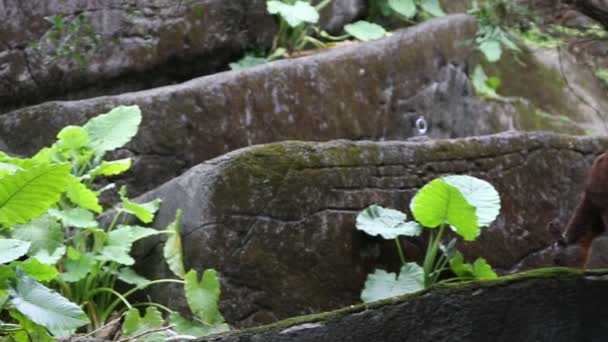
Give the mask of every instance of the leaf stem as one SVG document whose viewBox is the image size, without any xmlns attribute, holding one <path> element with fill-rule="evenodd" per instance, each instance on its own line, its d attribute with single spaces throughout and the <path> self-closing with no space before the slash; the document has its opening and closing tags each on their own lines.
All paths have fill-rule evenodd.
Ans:
<svg viewBox="0 0 608 342">
<path fill-rule="evenodd" d="M 394 239 L 400 259 L 402 263 L 402 265 L 406 266 L 406 262 L 401 244 L 401 243 L 398 237 Z"/>
</svg>

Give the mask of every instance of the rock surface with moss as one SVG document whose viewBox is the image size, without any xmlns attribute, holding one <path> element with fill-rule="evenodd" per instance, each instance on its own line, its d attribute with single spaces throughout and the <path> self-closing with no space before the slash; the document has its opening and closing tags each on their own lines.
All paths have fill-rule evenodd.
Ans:
<svg viewBox="0 0 608 342">
<path fill-rule="evenodd" d="M 431 125 L 429 134 L 434 137 L 455 137 L 487 133 L 475 123 L 485 121 L 485 115 L 479 115 L 466 104 L 466 96 L 472 95 L 465 71 L 470 48 L 460 43 L 472 37 L 476 29 L 474 19 L 461 15 L 438 19 L 394 34 L 386 39 L 327 50 L 313 56 L 276 62 L 237 72 L 222 73 L 192 80 L 182 84 L 115 96 L 93 98 L 79 101 L 51 102 L 14 111 L 0 115 L 0 146 L 6 145 L 9 152 L 30 155 L 50 143 L 61 128 L 70 124 L 82 124 L 86 119 L 120 104 L 136 104 L 141 107 L 144 117 L 139 133 L 122 154 L 136 158 L 129 181 L 132 193 L 140 193 L 176 176 L 188 168 L 211 158 L 248 145 L 285 140 L 303 140 L 322 141 L 334 139 L 402 139 L 418 134 L 413 125 L 418 116 L 425 116 Z"/>
<path fill-rule="evenodd" d="M 325 143 L 286 142 L 245 148 L 201 164 L 146 195 L 142 200 L 160 197 L 163 201 L 155 227 L 163 228 L 173 219 L 176 209 L 183 209 L 182 225 L 186 268 L 204 269 L 211 267 L 221 270 L 223 286 L 222 309 L 228 321 L 238 326 L 251 326 L 297 315 L 333 309 L 357 303 L 365 278 L 375 268 L 398 269 L 398 257 L 393 253 L 392 242 L 369 237 L 355 229 L 355 218 L 359 211 L 373 203 L 406 211 L 411 198 L 420 187 L 436 177 L 448 174 L 468 174 L 490 181 L 502 196 L 502 211 L 492 227 L 483 231 L 479 240 L 458 246 L 468 258 L 482 256 L 501 273 L 506 273 L 555 264 L 562 253 L 555 243 L 578 201 L 587 171 L 594 158 L 608 148 L 608 139 L 537 133 L 513 133 L 463 139 L 420 142 L 359 142 L 337 141 Z M 151 239 L 137 247 L 140 271 L 153 279 L 171 275 L 162 260 L 160 246 Z M 159 287 L 151 293 L 153 299 L 177 308 L 185 305 L 177 289 Z M 423 257 L 424 241 L 414 239 L 407 242 L 405 248 L 408 259 L 419 260 Z"/>
<path fill-rule="evenodd" d="M 348 341 L 357 342 L 380 341 L 388 342 L 407 341 L 431 342 L 444 341 L 455 342 L 518 341 L 541 342 L 602 341 L 608 328 L 608 298 L 605 294 L 608 289 L 608 271 L 582 272 L 569 269 L 541 269 L 494 280 L 436 287 L 415 294 L 398 297 L 366 305 L 360 305 L 322 314 L 293 318 L 270 325 L 203 338 L 198 342 L 329 342 Z"/>
</svg>

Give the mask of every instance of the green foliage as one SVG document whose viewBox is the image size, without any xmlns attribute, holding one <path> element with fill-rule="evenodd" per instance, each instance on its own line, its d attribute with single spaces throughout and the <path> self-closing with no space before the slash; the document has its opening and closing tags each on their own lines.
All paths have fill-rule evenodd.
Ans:
<svg viewBox="0 0 608 342">
<path fill-rule="evenodd" d="M 608 85 L 608 69 L 600 69 L 596 71 L 595 75 L 607 85 Z"/>
<path fill-rule="evenodd" d="M 515 31 L 520 38 L 524 43 L 528 45 L 541 47 L 546 48 L 555 48 L 560 46 L 564 44 L 563 40 L 560 39 L 549 33 L 542 31 L 538 26 L 534 26 L 525 30 L 519 30 Z"/>
<path fill-rule="evenodd" d="M 70 59 L 82 65 L 86 63 L 88 58 L 96 51 L 100 44 L 100 36 L 96 33 L 91 21 L 86 19 L 84 15 L 80 14 L 70 19 L 60 15 L 45 17 L 45 19 L 51 26 L 45 35 L 38 41 L 31 44 L 31 46 L 44 56 L 49 63 L 53 64 L 61 60 L 65 60 Z"/>
<path fill-rule="evenodd" d="M 102 114 L 88 121 L 83 127 L 90 138 L 90 142 L 87 146 L 95 152 L 97 158 L 101 158 L 107 152 L 122 147 L 132 139 L 137 132 L 142 119 L 141 110 L 136 106 L 119 106 L 104 114 Z"/>
<path fill-rule="evenodd" d="M 0 239 L 0 263 L 3 264 L 16 260 L 25 255 L 29 249 L 31 244 L 30 242 L 23 241 L 12 239 Z"/>
<path fill-rule="evenodd" d="M 216 270 L 208 269 L 203 274 L 201 281 L 199 283 L 196 271 L 192 270 L 185 275 L 185 291 L 188 304 L 194 315 L 204 323 L 211 325 L 221 324 L 224 320 L 218 309 L 220 292 L 220 285 Z"/>
<path fill-rule="evenodd" d="M 382 38 L 386 35 L 386 30 L 381 26 L 377 24 L 368 22 L 361 20 L 351 24 L 345 25 L 344 30 L 349 34 L 358 40 L 363 41 L 367 41 L 376 40 Z"/>
<path fill-rule="evenodd" d="M 496 77 L 488 77 L 485 72 L 481 65 L 477 65 L 473 72 L 472 79 L 472 83 L 476 93 L 479 96 L 487 98 L 493 98 L 498 99 L 502 97 L 496 92 L 501 83 L 500 79 Z"/>
<path fill-rule="evenodd" d="M 464 262 L 464 257 L 460 252 L 456 252 L 456 253 L 449 261 L 451 270 L 462 280 L 474 280 L 493 279 L 498 278 L 496 274 L 483 258 L 479 258 L 472 264 Z"/>
<path fill-rule="evenodd" d="M 167 227 L 168 237 L 163 249 L 163 253 L 166 261 L 171 271 L 178 277 L 183 279 L 186 274 L 183 262 L 183 252 L 180 229 L 180 221 L 182 213 L 181 210 L 178 210 L 174 221 Z"/>
<path fill-rule="evenodd" d="M 455 232 L 462 236 L 466 240 L 471 240 L 476 237 L 478 230 L 476 208 L 467 201 L 458 188 L 450 185 L 442 179 L 436 179 L 421 188 L 412 201 L 412 211 L 415 219 L 423 226 L 429 228 L 436 228 L 446 225 L 450 225 L 455 228 Z"/>
<path fill-rule="evenodd" d="M 165 341 L 165 335 L 160 332 L 155 332 L 144 334 L 143 333 L 160 328 L 164 325 L 164 321 L 160 312 L 154 307 L 148 307 L 143 317 L 141 317 L 138 309 L 132 307 L 127 313 L 122 328 L 122 335 L 125 337 L 131 337 L 138 336 L 137 341 L 146 342 L 161 342 Z"/>
<path fill-rule="evenodd" d="M 456 234 L 466 241 L 474 240 L 480 233 L 480 228 L 491 224 L 500 212 L 500 197 L 491 184 L 470 176 L 446 176 L 432 181 L 420 189 L 412 199 L 410 206 L 413 215 L 417 222 L 406 222 L 406 215 L 396 210 L 383 208 L 373 204 L 357 216 L 357 228 L 373 236 L 379 235 L 386 239 L 394 239 L 403 266 L 398 275 L 380 269 L 369 275 L 362 293 L 362 301 L 367 302 L 413 292 L 426 288 L 437 282 L 442 273 L 450 267 L 459 281 L 475 279 L 490 279 L 496 276 L 484 259 L 477 259 L 473 265 L 464 263 L 464 257 L 455 249 L 456 239 L 451 240 L 447 246 L 442 244 L 442 238 L 446 227 L 450 227 Z M 428 245 L 422 267 L 405 260 L 399 236 L 416 236 L 420 232 L 416 229 L 406 229 L 404 228 L 424 227 L 428 233 Z"/>
<path fill-rule="evenodd" d="M 6 175 L 1 178 L 0 189 L 0 227 L 9 227 L 20 223 L 24 223 L 34 218 L 39 216 L 45 212 L 60 199 L 61 194 L 65 191 L 67 184 L 67 178 L 69 171 L 69 165 L 65 164 L 52 165 L 50 164 L 43 164 L 41 165 L 35 165 L 30 168 L 15 171 L 13 174 Z"/>
<path fill-rule="evenodd" d="M 62 330 L 73 329 L 89 323 L 89 319 L 79 306 L 72 303 L 57 293 L 47 288 L 17 269 L 14 284 L 9 286 L 9 301 L 15 309 L 36 324 L 41 325 L 50 330 Z"/>
<path fill-rule="evenodd" d="M 365 302 L 370 302 L 414 292 L 424 289 L 424 278 L 423 269 L 414 262 L 410 262 L 402 266 L 398 275 L 378 269 L 373 273 L 368 275 L 364 288 L 361 294 L 361 299 Z"/>
<path fill-rule="evenodd" d="M 406 222 L 407 215 L 397 210 L 389 209 L 384 208 L 378 205 L 372 205 L 364 210 L 362 213 L 357 216 L 356 225 L 357 229 L 362 230 L 369 235 L 374 236 L 380 235 L 385 239 L 394 239 L 400 236 L 418 236 L 422 231 L 422 227 L 415 221 Z"/>
<path fill-rule="evenodd" d="M 25 333 L 43 340 L 49 338 L 47 330 L 54 334 L 69 334 L 87 323 L 87 330 L 99 329 L 112 314 L 130 309 L 125 329 L 127 336 L 138 334 L 143 324 L 147 324 L 154 318 L 155 326 L 164 322 L 159 313 L 149 308 L 143 318 L 133 311 L 127 298 L 137 291 L 151 285 L 166 282 L 175 282 L 185 285 L 188 302 L 195 314 L 211 322 L 205 331 L 227 330 L 218 308 L 219 284 L 215 271 L 206 272 L 202 282 L 196 282 L 196 272 L 192 271 L 193 279 L 184 281 L 175 279 L 148 280 L 138 275 L 131 267 L 135 260 L 129 255 L 135 241 L 159 234 L 169 234 L 166 251 L 170 268 L 181 277 L 185 277 L 179 229 L 179 215 L 166 232 L 131 224 L 124 224 L 128 216 L 145 223 L 152 222 L 160 204 L 160 199 L 138 204 L 128 198 L 123 187 L 119 192 L 121 206 L 116 207 L 111 222 L 103 225 L 95 217 L 94 213 L 101 213 L 103 209 L 99 202 L 99 196 L 104 190 L 112 188 L 113 183 L 97 191 L 94 187 L 96 178 L 102 176 L 115 176 L 127 171 L 131 165 L 131 159 L 111 161 L 102 160 L 106 153 L 127 144 L 136 133 L 141 122 L 141 112 L 137 106 L 120 106 L 107 113 L 93 118 L 83 126 L 67 126 L 58 133 L 56 142 L 29 159 L 14 158 L 0 152 L 0 161 L 3 166 L 0 175 L 0 223 L 4 236 L 0 237 L 0 267 L 0 297 L 5 304 L 0 309 L 7 310 Z M 21 332 L 9 331 L 0 326 L 0 336 L 20 337 Z M 121 294 L 114 289 L 120 280 L 127 291 Z M 55 292 L 39 282 L 44 282 L 61 292 Z M 146 335 L 143 340 L 153 340 L 154 334 Z M 195 327 L 200 323 L 196 321 L 188 324 Z"/>
<path fill-rule="evenodd" d="M 489 62 L 497 62 L 501 57 L 504 49 L 515 51 L 521 51 L 513 41 L 513 36 L 510 32 L 510 24 L 508 20 L 509 15 L 515 14 L 531 16 L 530 12 L 524 7 L 513 1 L 507 0 L 485 0 L 481 2 L 474 0 L 472 9 L 468 13 L 477 17 L 479 28 L 475 38 L 472 41 L 477 49 L 481 51 Z"/>
<path fill-rule="evenodd" d="M 368 16 L 368 20 L 375 21 L 382 17 L 394 17 L 413 23 L 436 17 L 444 16 L 445 14 L 438 0 L 369 0 L 368 3 L 369 12 Z"/>
</svg>

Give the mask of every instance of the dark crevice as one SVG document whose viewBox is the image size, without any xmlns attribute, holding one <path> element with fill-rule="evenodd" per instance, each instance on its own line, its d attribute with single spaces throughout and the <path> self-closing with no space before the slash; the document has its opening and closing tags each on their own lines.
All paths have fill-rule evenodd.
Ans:
<svg viewBox="0 0 608 342">
<path fill-rule="evenodd" d="M 85 79 L 85 77 L 62 83 L 50 82 L 43 84 L 36 80 L 26 57 L 25 62 L 32 77 L 38 87 L 34 90 L 25 91 L 18 96 L 13 96 L 9 94 L 0 97 L 0 114 L 23 107 L 39 104 L 48 101 L 78 100 L 92 97 L 116 95 L 124 93 L 137 91 L 185 82 L 191 79 L 228 70 L 228 63 L 240 58 L 242 53 L 229 48 L 215 50 L 209 54 L 193 56 L 172 58 L 163 64 L 147 70 L 125 72 L 117 77 L 107 79 L 95 78 Z"/>
</svg>

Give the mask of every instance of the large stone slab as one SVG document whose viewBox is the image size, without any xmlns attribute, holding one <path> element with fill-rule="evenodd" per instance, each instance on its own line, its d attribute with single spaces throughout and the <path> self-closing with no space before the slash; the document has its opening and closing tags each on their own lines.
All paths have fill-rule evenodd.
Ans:
<svg viewBox="0 0 608 342">
<path fill-rule="evenodd" d="M 10 152 L 29 155 L 51 142 L 58 131 L 67 124 L 81 124 L 91 117 L 120 104 L 139 104 L 144 116 L 140 133 L 122 154 L 135 157 L 135 164 L 128 180 L 134 194 L 161 184 L 200 162 L 248 145 L 285 140 L 301 140 L 324 141 L 334 139 L 403 139 L 417 134 L 414 124 L 418 116 L 424 116 L 430 124 L 429 135 L 433 137 L 458 137 L 492 132 L 493 116 L 477 110 L 466 101 L 472 94 L 466 71 L 470 48 L 461 43 L 476 33 L 474 18 L 458 15 L 434 20 L 407 30 L 399 31 L 383 40 L 329 50 L 310 57 L 280 61 L 238 72 L 228 72 L 200 78 L 182 84 L 116 96 L 102 97 L 78 101 L 52 102 L 30 107 L 0 115 L 0 147 L 6 147 Z M 218 1 L 226 6 L 238 6 L 236 1 Z"/>
<path fill-rule="evenodd" d="M 183 81 L 198 76 L 224 70 L 228 63 L 237 59 L 248 49 L 269 47 L 277 28 L 275 19 L 266 14 L 266 0 L 205 0 L 195 1 L 153 0 L 122 1 L 116 0 L 51 0 L 39 1 L 5 0 L 0 3 L 0 110 L 21 105 L 39 103 L 49 99 L 89 97 L 93 94 L 98 95 L 124 92 Z M 62 15 L 67 23 L 80 13 L 90 22 L 101 39 L 95 52 L 91 53 L 86 64 L 82 65 L 69 58 L 60 60 L 55 64 L 49 63 L 47 56 L 54 52 L 45 50 L 41 53 L 32 47 L 51 27 L 44 17 Z"/>
<path fill-rule="evenodd" d="M 286 142 L 245 148 L 201 164 L 144 196 L 141 201 L 159 197 L 164 200 L 155 227 L 163 228 L 171 221 L 178 207 L 183 209 L 182 228 L 187 268 L 203 269 L 213 267 L 221 271 L 223 288 L 222 308 L 228 321 L 239 326 L 249 326 L 297 315 L 333 309 L 356 303 L 367 274 L 379 266 L 396 270 L 398 258 L 393 243 L 368 237 L 354 228 L 355 217 L 360 210 L 374 203 L 406 211 L 412 197 L 419 188 L 436 177 L 447 174 L 468 174 L 483 178 L 493 184 L 501 194 L 502 206 L 499 218 L 476 242 L 458 245 L 467 257 L 482 256 L 502 273 L 555 265 L 562 254 L 556 243 L 580 196 L 587 170 L 596 156 L 608 148 L 608 139 L 569 136 L 541 133 L 519 134 L 513 133 L 463 139 L 420 142 L 360 142 L 338 141 L 323 143 Z M 151 240 L 137 248 L 140 271 L 149 277 L 159 278 L 171 275 L 163 261 L 160 245 Z M 153 299 L 177 307 L 185 307 L 179 288 L 160 286 L 151 293 Z M 425 245 L 423 240 L 408 240 L 405 250 L 409 259 L 420 259 Z M 573 265 L 576 260 L 560 260 Z"/>
<path fill-rule="evenodd" d="M 608 295 L 608 272 L 579 272 L 563 269 L 545 269 L 486 282 L 472 283 L 448 287 L 438 287 L 421 293 L 317 315 L 294 318 L 271 325 L 201 338 L 199 342 L 340 342 L 344 341 L 357 342 L 379 341 L 388 342 L 411 341 L 426 342 L 475 342 L 498 341 L 539 342 L 604 341 L 608 330 Z"/>
</svg>

